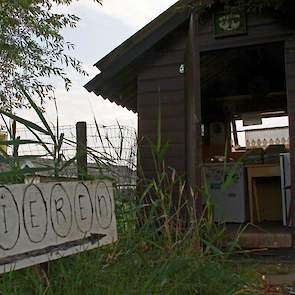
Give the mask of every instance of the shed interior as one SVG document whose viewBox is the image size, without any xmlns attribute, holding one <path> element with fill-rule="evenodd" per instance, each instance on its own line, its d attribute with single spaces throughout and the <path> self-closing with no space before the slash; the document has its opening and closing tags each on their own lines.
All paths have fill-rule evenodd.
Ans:
<svg viewBox="0 0 295 295">
<path fill-rule="evenodd" d="M 239 142 L 232 142 L 231 137 L 233 137 L 233 141 L 237 140 L 233 134 L 235 130 L 235 121 L 242 120 L 246 117 L 253 117 L 253 125 L 259 125 L 260 119 L 274 117 L 287 116 L 286 80 L 285 76 L 284 47 L 284 43 L 271 43 L 262 45 L 223 50 L 202 53 L 201 60 L 201 76 L 202 118 L 205 130 L 203 139 L 204 149 L 204 160 L 216 155 L 224 155 L 226 141 L 238 147 Z M 223 124 L 222 128 L 224 136 L 219 136 L 220 145 L 212 128 L 210 129 L 210 124 L 219 122 Z M 231 156 L 236 160 L 237 154 L 231 152 Z M 243 149 L 237 149 L 235 150 L 243 152 Z M 251 123 L 243 122 L 247 125 L 251 125 Z"/>
<path fill-rule="evenodd" d="M 286 227 L 288 223 L 288 212 L 290 204 L 286 191 L 288 187 L 282 188 L 282 179 L 286 172 L 282 166 L 284 158 L 281 154 L 288 153 L 288 138 L 283 139 L 283 134 L 275 133 L 275 138 L 270 140 L 263 137 L 257 140 L 251 145 L 241 144 L 239 133 L 236 123 L 241 120 L 245 126 L 258 130 L 263 118 L 279 117 L 288 115 L 286 91 L 285 62 L 284 43 L 274 43 L 201 53 L 201 84 L 203 135 L 203 169 L 209 189 L 214 208 L 214 218 L 216 222 L 225 222 L 230 224 L 245 223 L 249 223 L 269 230 L 265 231 L 274 239 L 277 231 L 288 236 L 279 238 L 283 246 L 291 244 L 291 236 Z M 266 236 L 258 235 L 254 239 L 261 246 Z M 249 235 L 258 233 L 253 228 L 249 230 Z M 278 128 L 274 126 L 268 130 L 269 134 Z M 259 243 L 256 239 L 262 239 Z"/>
</svg>

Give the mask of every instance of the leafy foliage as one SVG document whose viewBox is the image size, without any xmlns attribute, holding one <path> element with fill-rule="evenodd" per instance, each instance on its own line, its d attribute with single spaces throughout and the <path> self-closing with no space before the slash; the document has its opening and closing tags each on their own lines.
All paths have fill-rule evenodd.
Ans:
<svg viewBox="0 0 295 295">
<path fill-rule="evenodd" d="M 200 1 L 196 1 L 198 6 L 202 8 L 210 8 L 214 6 L 215 5 L 232 5 L 243 6 L 247 8 L 252 11 L 259 11 L 265 8 L 268 8 L 281 9 L 291 1 L 287 0 L 198 0 Z"/>
<path fill-rule="evenodd" d="M 57 13 L 59 5 L 70 5 L 74 0 L 0 0 L 0 69 L 1 73 L 0 80 L 0 107 L 4 108 L 20 107 L 24 105 L 24 94 L 18 90 L 17 84 L 19 83 L 28 91 L 32 94 L 37 94 L 42 101 L 53 89 L 52 85 L 45 80 L 52 76 L 60 77 L 64 82 L 67 89 L 71 86 L 71 82 L 64 69 L 69 66 L 75 69 L 78 73 L 85 74 L 80 61 L 68 55 L 67 51 L 73 49 L 74 45 L 66 41 L 60 32 L 65 28 L 75 28 L 79 19 L 76 15 Z M 101 0 L 93 0 L 93 1 L 101 3 Z"/>
<path fill-rule="evenodd" d="M 232 6 L 244 8 L 247 12 L 252 13 L 260 13 L 266 10 L 272 10 L 276 12 L 278 16 L 282 18 L 285 23 L 294 27 L 295 23 L 294 19 L 295 13 L 294 1 L 290 0 L 197 0 L 195 3 L 199 10 L 204 11 L 208 9 L 212 9 L 220 7 L 224 7 L 227 9 L 231 8 Z"/>
</svg>

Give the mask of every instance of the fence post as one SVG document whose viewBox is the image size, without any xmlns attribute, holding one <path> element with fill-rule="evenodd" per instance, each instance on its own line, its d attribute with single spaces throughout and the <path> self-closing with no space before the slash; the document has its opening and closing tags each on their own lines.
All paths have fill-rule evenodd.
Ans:
<svg viewBox="0 0 295 295">
<path fill-rule="evenodd" d="M 77 122 L 76 125 L 76 147 L 77 167 L 77 174 L 79 179 L 82 180 L 86 178 L 87 176 L 87 126 L 86 122 Z"/>
</svg>

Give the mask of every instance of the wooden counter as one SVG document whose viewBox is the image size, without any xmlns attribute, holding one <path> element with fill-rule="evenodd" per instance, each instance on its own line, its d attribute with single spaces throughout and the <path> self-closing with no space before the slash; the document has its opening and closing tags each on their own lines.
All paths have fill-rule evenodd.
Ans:
<svg viewBox="0 0 295 295">
<path fill-rule="evenodd" d="M 254 203 L 255 201 L 256 214 L 258 223 L 259 222 L 261 222 L 261 218 L 260 214 L 258 197 L 257 190 L 256 182 L 255 178 L 268 177 L 277 177 L 281 176 L 280 166 L 278 162 L 277 164 L 265 164 L 247 165 L 245 166 L 247 171 L 248 183 L 249 202 L 250 216 L 250 223 L 254 223 Z"/>
</svg>

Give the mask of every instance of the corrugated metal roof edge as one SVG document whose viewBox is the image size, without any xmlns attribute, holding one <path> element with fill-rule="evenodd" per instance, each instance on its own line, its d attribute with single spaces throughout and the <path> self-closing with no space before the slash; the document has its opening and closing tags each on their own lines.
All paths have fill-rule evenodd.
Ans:
<svg viewBox="0 0 295 295">
<path fill-rule="evenodd" d="M 110 78 L 114 75 L 121 69 L 129 64 L 164 37 L 177 27 L 187 20 L 189 15 L 188 10 L 188 4 L 192 2 L 192 0 L 180 0 L 147 25 L 124 42 L 99 61 L 95 65 L 103 72 L 97 75 L 84 86 L 89 92 L 94 92 L 99 88 L 106 77 Z M 130 54 L 124 61 L 123 56 L 133 50 L 138 54 Z M 138 47 L 144 44 L 146 45 L 139 48 Z M 175 23 L 173 20 L 177 17 Z M 164 29 L 161 28 L 166 25 Z"/>
<path fill-rule="evenodd" d="M 129 50 L 133 47 L 142 42 L 151 35 L 171 18 L 178 14 L 182 12 L 187 11 L 188 5 L 194 1 L 190 0 L 180 0 L 165 11 L 133 35 L 117 47 L 104 57 L 97 62 L 93 65 L 102 71 L 108 68 L 109 65 L 114 62 L 117 58 L 121 57 L 124 53 Z"/>
</svg>

